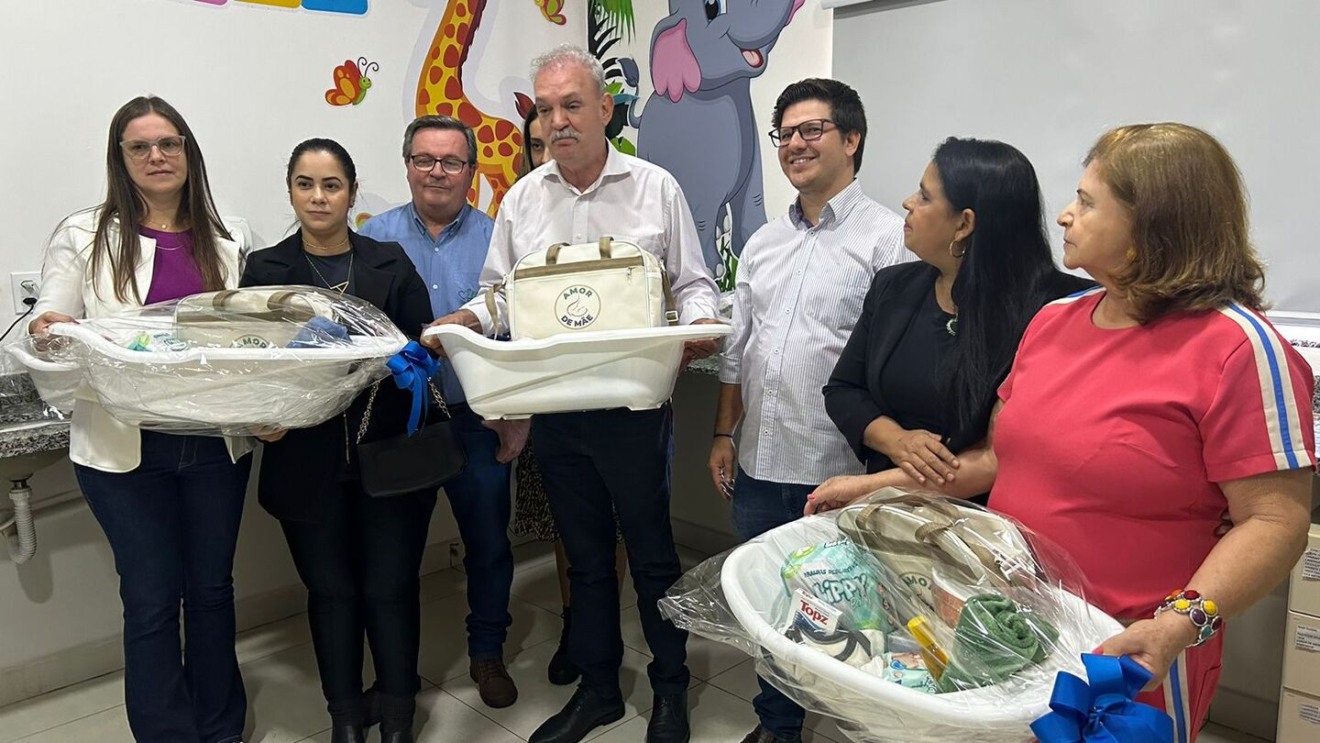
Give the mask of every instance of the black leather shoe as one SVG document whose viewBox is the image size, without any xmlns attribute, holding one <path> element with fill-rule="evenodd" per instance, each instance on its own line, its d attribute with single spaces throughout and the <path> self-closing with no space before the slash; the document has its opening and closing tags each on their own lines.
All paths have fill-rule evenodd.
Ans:
<svg viewBox="0 0 1320 743">
<path fill-rule="evenodd" d="M 335 725 L 332 729 L 331 736 L 331 743 L 366 743 L 366 739 L 363 727 L 359 724 L 348 723 Z"/>
<path fill-rule="evenodd" d="M 382 736 L 381 743 L 415 743 L 415 739 L 410 729 L 386 734 Z"/>
<path fill-rule="evenodd" d="M 589 689 L 579 686 L 572 697 L 560 712 L 545 721 L 529 738 L 529 743 L 578 743 L 589 733 L 596 728 L 622 719 L 625 709 L 621 698 L 611 701 L 605 700 Z"/>
<path fill-rule="evenodd" d="M 689 720 L 686 693 L 670 695 L 655 695 L 652 712 L 646 735 L 646 743 L 688 743 L 690 736 Z"/>
<path fill-rule="evenodd" d="M 802 743 L 802 739 L 800 735 L 796 735 L 790 738 L 778 737 L 758 724 L 757 727 L 746 736 L 741 743 Z"/>
</svg>

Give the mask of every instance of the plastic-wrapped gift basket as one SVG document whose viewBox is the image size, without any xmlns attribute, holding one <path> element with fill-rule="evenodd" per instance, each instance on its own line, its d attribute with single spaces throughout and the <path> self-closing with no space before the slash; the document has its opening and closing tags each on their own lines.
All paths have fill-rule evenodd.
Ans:
<svg viewBox="0 0 1320 743">
<path fill-rule="evenodd" d="M 309 286 L 274 286 L 204 293 L 97 318 L 52 325 L 48 336 L 31 336 L 6 348 L 11 356 L 27 369 L 40 394 L 49 404 L 68 411 L 79 397 L 97 402 L 119 421 L 144 428 L 178 433 L 244 435 L 275 428 L 303 428 L 319 424 L 342 412 L 359 392 L 390 373 L 385 363 L 409 342 L 382 311 L 361 299 Z"/>
<path fill-rule="evenodd" d="M 758 674 L 807 709 L 837 718 L 840 729 L 857 741 L 931 741 L 1026 742 L 1034 738 L 1029 724 L 1050 712 L 1051 695 L 1059 670 L 1084 674 L 1081 657 L 1123 629 L 1114 619 L 1086 603 L 1081 572 L 1063 550 L 1005 517 L 966 502 L 887 488 L 842 510 L 800 519 L 709 560 L 687 573 L 661 602 L 662 612 L 679 626 L 706 637 L 734 645 L 755 657 Z"/>
<path fill-rule="evenodd" d="M 541 339 L 492 340 L 458 324 L 429 327 L 423 335 L 438 337 L 462 385 L 471 409 L 486 419 L 526 418 L 534 414 L 619 408 L 639 410 L 657 408 L 672 397 L 685 342 L 726 336 L 732 329 L 722 323 L 680 326 L 564 333 Z"/>
</svg>

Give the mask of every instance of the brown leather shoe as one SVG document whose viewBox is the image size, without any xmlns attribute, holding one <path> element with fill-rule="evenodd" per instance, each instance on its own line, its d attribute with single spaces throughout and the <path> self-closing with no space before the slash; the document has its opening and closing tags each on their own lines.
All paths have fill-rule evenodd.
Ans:
<svg viewBox="0 0 1320 743">
<path fill-rule="evenodd" d="M 517 701 L 518 691 L 501 658 L 471 660 L 470 677 L 477 683 L 480 697 L 487 706 L 494 708 L 508 707 Z"/>
</svg>

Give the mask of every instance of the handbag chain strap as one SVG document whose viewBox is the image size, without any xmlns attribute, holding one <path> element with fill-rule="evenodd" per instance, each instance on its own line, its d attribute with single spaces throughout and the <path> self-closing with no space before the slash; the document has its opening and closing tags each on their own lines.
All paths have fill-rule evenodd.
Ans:
<svg viewBox="0 0 1320 743">
<path fill-rule="evenodd" d="M 372 387 L 366 407 L 357 434 L 355 443 L 360 444 L 368 429 L 372 411 L 377 394 L 381 384 L 382 380 L 376 382 Z M 434 380 L 428 378 L 428 384 L 433 400 L 447 418 L 452 418 L 450 411 Z"/>
</svg>

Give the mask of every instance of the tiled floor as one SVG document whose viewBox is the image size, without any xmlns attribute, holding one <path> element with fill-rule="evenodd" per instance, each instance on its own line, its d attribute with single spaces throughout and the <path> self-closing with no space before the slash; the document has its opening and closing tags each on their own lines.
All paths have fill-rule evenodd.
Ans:
<svg viewBox="0 0 1320 743">
<path fill-rule="evenodd" d="M 508 645 L 510 671 L 520 690 L 520 700 L 510 708 L 495 711 L 482 705 L 467 674 L 463 625 L 465 576 L 458 570 L 444 570 L 424 577 L 422 586 L 424 638 L 420 662 L 424 688 L 419 698 L 417 719 L 422 743 L 517 743 L 525 740 L 544 719 L 558 710 L 572 693 L 572 687 L 555 687 L 545 680 L 545 667 L 557 644 L 559 600 L 552 555 L 536 544 L 518 548 L 512 611 L 514 623 Z M 321 696 L 305 617 L 301 615 L 245 632 L 237 643 L 249 698 L 249 736 L 254 743 L 329 743 L 328 721 Z M 122 707 L 122 673 L 115 673 L 0 709 L 0 740 L 33 743 L 132 743 Z M 689 645 L 689 663 L 694 679 L 690 697 L 694 743 L 736 743 L 757 723 L 749 701 L 758 692 L 751 660 L 733 648 L 694 636 Z M 627 712 L 624 719 L 587 738 L 600 743 L 643 742 L 652 699 L 644 669 L 649 660 L 635 605 L 636 597 L 630 586 L 623 591 L 624 683 Z M 807 743 L 844 743 L 846 739 L 827 718 L 808 717 Z M 1259 739 L 1212 727 L 1201 734 L 1200 743 L 1260 743 Z M 685 567 L 699 558 L 684 553 Z"/>
</svg>

